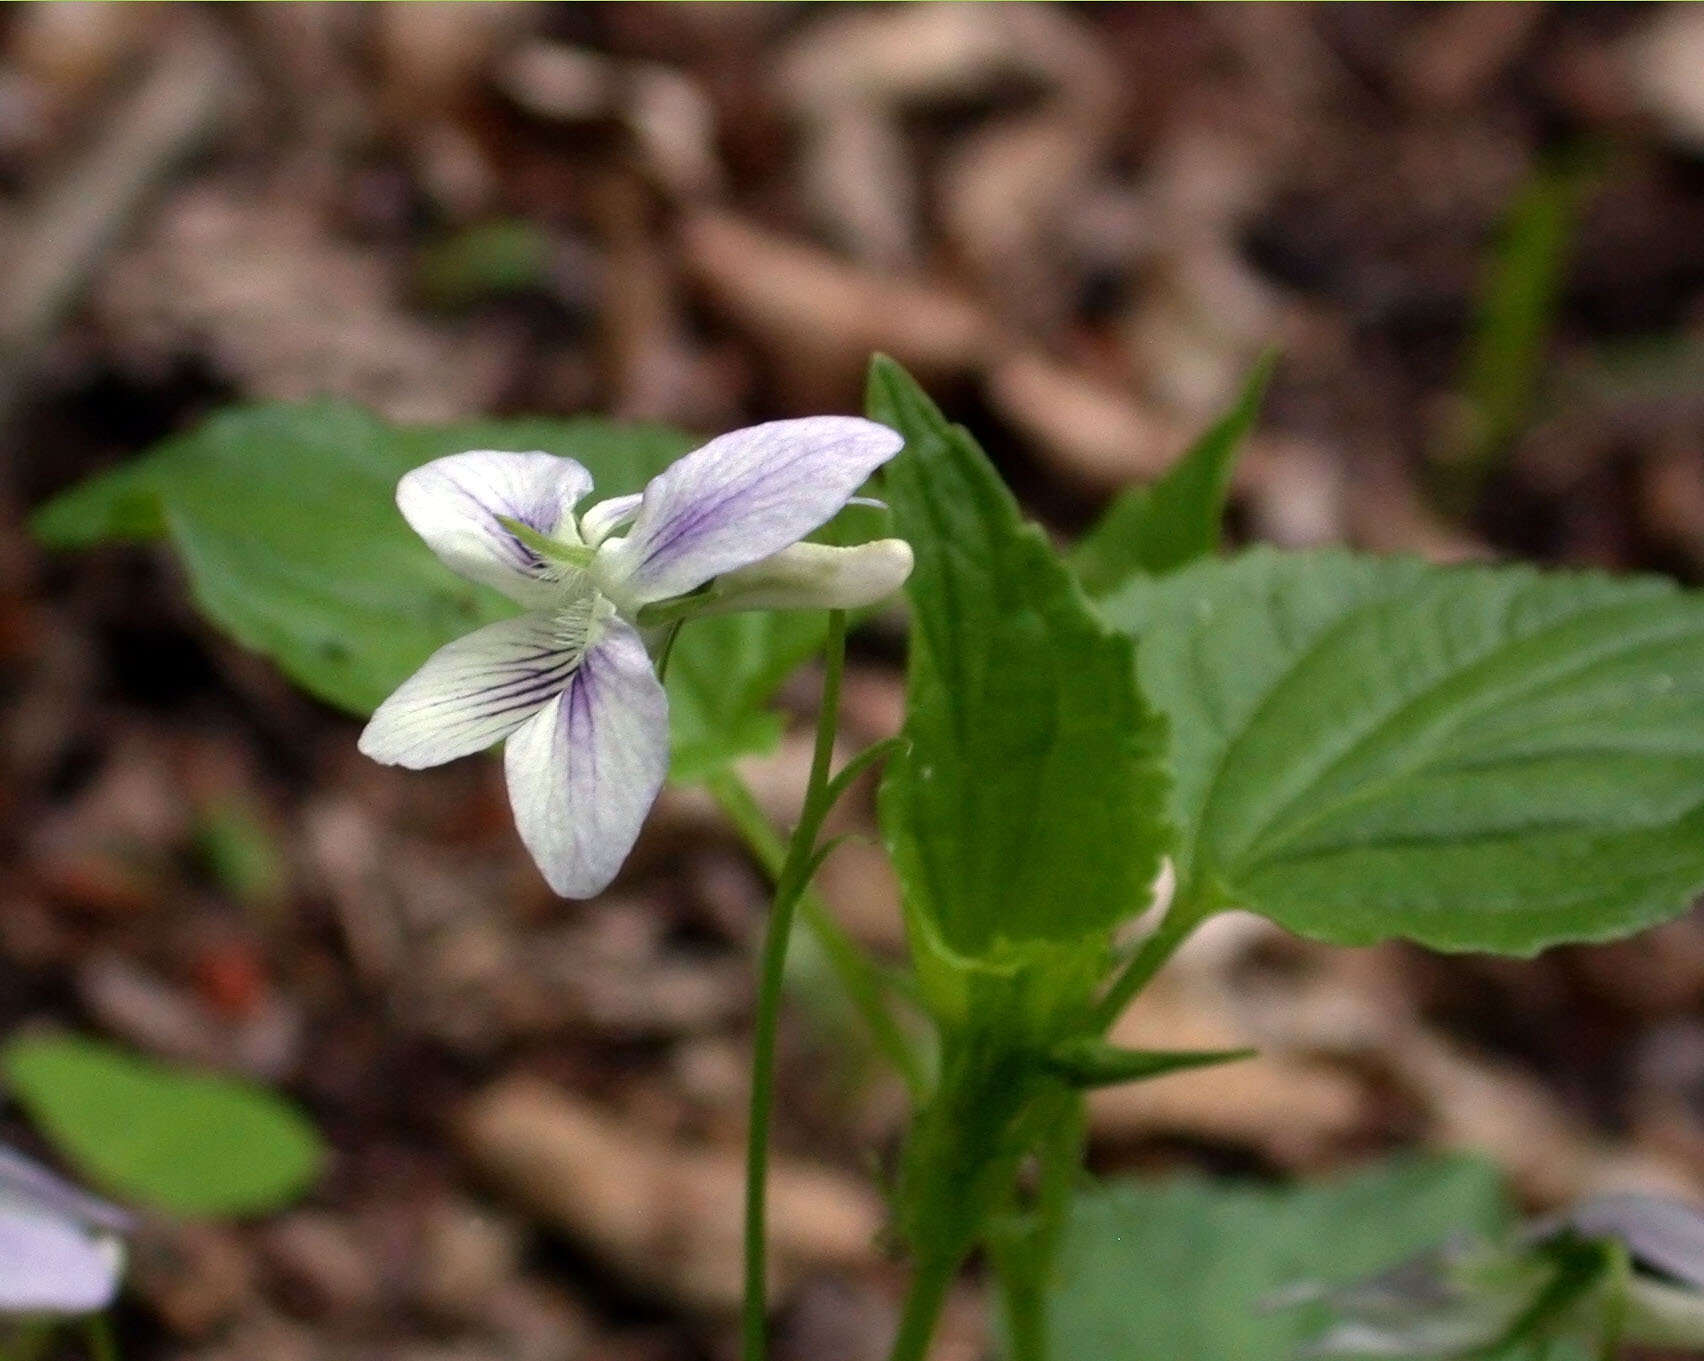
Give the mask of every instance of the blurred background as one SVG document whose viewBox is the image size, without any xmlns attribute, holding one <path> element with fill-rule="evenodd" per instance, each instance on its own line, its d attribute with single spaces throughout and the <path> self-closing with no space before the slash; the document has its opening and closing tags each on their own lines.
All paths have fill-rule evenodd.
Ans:
<svg viewBox="0 0 1704 1361">
<path fill-rule="evenodd" d="M 307 1204 L 258 1225 L 150 1224 L 142 1234 L 120 1335 L 130 1358 L 693 1361 L 730 1356 L 752 964 L 763 878 L 702 795 L 670 792 L 622 880 L 588 905 L 554 900 L 516 843 L 494 762 L 409 776 L 360 759 L 354 723 L 317 705 L 199 622 L 163 549 L 46 556 L 23 530 L 33 506 L 230 403 L 337 395 L 401 420 L 595 411 L 714 431 L 773 416 L 856 409 L 869 352 L 892 353 L 981 438 L 1032 513 L 1063 539 L 1080 532 L 1119 487 L 1153 477 L 1229 402 L 1263 348 L 1283 355 L 1233 500 L 1235 538 L 1460 557 L 1512 556 L 1704 577 L 1704 6 L 1576 5 L 62 5 L 0 9 L 0 1033 L 47 1020 L 268 1082 L 306 1106 L 337 1156 Z M 1629 943 L 1517 961 L 1315 948 L 1254 921 L 1226 917 L 1201 936 L 1125 1023 L 1124 1038 L 1165 1047 L 1259 1045 L 1261 1061 L 1106 1093 L 1094 1108 L 1093 1166 L 1317 1175 L 1396 1147 L 1471 1148 L 1496 1159 L 1535 1208 L 1626 1179 L 1704 1195 L 1704 926 L 1686 918 Z M 780 1358 L 862 1361 L 885 1347 L 897 1275 L 881 1256 L 879 1175 L 905 1106 L 824 983 L 801 969 L 783 1049 L 776 1214 Z M 889 954 L 901 946 L 892 886 L 873 847 L 851 844 L 824 871 L 826 897 L 859 938 Z M 898 632 L 880 629 L 856 652 L 844 717 L 850 740 L 893 732 L 901 704 Z M 803 735 L 746 772 L 777 818 L 804 781 Z M 942 1359 L 985 1355 L 981 1310 L 970 1287 L 949 1318 Z"/>
</svg>

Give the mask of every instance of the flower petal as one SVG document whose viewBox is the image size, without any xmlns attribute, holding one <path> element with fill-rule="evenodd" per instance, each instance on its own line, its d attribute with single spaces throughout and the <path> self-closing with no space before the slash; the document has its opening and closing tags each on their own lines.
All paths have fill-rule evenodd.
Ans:
<svg viewBox="0 0 1704 1361">
<path fill-rule="evenodd" d="M 543 535 L 578 542 L 571 508 L 592 490 L 592 476 L 578 462 L 541 452 L 472 451 L 434 460 L 403 475 L 395 496 L 403 516 L 445 564 L 466 578 L 494 587 L 527 606 L 544 603 L 560 568 L 546 562 L 500 523 L 500 517 L 518 521 Z"/>
<path fill-rule="evenodd" d="M 897 433 L 877 423 L 853 417 L 826 416 L 767 423 L 721 436 L 680 459 L 647 484 L 633 529 L 625 538 L 605 542 L 593 567 L 624 608 L 683 594 L 719 575 L 767 557 L 798 541 L 833 516 L 875 469 L 898 453 L 904 442 Z"/>
<path fill-rule="evenodd" d="M 580 660 L 593 599 L 587 596 L 579 613 L 536 611 L 485 626 L 439 649 L 376 710 L 359 740 L 359 750 L 377 761 L 419 770 L 487 749 L 532 717 L 562 691 Z"/>
<path fill-rule="evenodd" d="M 41 1211 L 79 1223 L 88 1228 L 97 1228 L 119 1233 L 130 1231 L 134 1226 L 133 1218 L 128 1212 L 73 1185 L 24 1155 L 0 1143 L 0 1205 L 33 1206 Z"/>
<path fill-rule="evenodd" d="M 504 753 L 508 787 L 519 834 L 553 890 L 567 898 L 587 898 L 601 891 L 617 875 L 666 776 L 669 740 L 667 699 L 639 635 L 623 620 L 612 618 L 605 623 L 602 637 L 588 649 L 563 692 L 510 737 Z"/>
<path fill-rule="evenodd" d="M 910 573 L 914 561 L 911 547 L 903 540 L 889 538 L 849 547 L 797 543 L 763 560 L 719 577 L 713 590 L 696 613 L 711 614 L 740 610 L 857 609 L 875 604 L 897 591 Z"/>
<path fill-rule="evenodd" d="M 109 1245 L 60 1219 L 7 1205 L 0 1207 L 0 1315 L 45 1314 L 81 1315 L 102 1310 L 114 1299 L 121 1273 L 122 1255 L 114 1253 Z"/>
<path fill-rule="evenodd" d="M 580 530 L 587 544 L 595 548 L 613 532 L 631 520 L 637 513 L 642 500 L 642 494 L 634 493 L 606 499 L 589 508 L 580 519 Z"/>
</svg>

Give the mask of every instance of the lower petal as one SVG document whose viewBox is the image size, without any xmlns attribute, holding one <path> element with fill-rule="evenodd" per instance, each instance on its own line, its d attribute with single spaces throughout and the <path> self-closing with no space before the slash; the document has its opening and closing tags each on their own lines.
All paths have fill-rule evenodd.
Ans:
<svg viewBox="0 0 1704 1361">
<path fill-rule="evenodd" d="M 580 658 L 580 646 L 562 616 L 540 611 L 490 624 L 437 650 L 420 669 L 380 705 L 360 737 L 359 750 L 382 763 L 422 769 L 487 749 L 516 729 L 554 699 L 567 684 Z"/>
<path fill-rule="evenodd" d="M 504 751 L 508 788 L 519 834 L 552 889 L 565 897 L 586 899 L 610 884 L 630 851 L 666 775 L 669 743 L 667 699 L 639 635 L 621 619 L 610 619 L 601 638 L 587 650 L 564 690 L 511 736 Z"/>
</svg>

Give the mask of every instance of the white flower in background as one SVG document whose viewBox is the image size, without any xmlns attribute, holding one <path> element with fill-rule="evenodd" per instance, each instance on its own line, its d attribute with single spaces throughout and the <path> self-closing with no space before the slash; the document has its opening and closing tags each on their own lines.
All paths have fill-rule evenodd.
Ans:
<svg viewBox="0 0 1704 1361">
<path fill-rule="evenodd" d="M 1473 1361 L 1494 1355 L 1539 1355 L 1574 1344 L 1580 1354 L 1605 1355 L 1619 1342 L 1694 1351 L 1704 1347 L 1704 1207 L 1650 1195 L 1616 1194 L 1595 1197 L 1526 1225 L 1500 1244 L 1464 1236 L 1368 1279 L 1343 1285 L 1304 1284 L 1284 1291 L 1271 1305 L 1325 1304 L 1333 1317 L 1325 1331 L 1299 1353 L 1313 1357 L 1400 1357 L 1408 1361 Z"/>
<path fill-rule="evenodd" d="M 482 628 L 440 649 L 376 711 L 360 739 L 360 750 L 377 761 L 419 769 L 480 751 L 506 737 L 505 774 L 520 836 L 553 889 L 567 897 L 590 897 L 608 884 L 623 863 L 664 780 L 668 757 L 667 699 L 646 644 L 659 638 L 658 622 L 736 609 L 857 608 L 885 597 L 901 585 L 912 567 L 911 549 L 899 539 L 841 548 L 799 542 L 844 507 L 867 477 L 902 448 L 901 436 L 877 423 L 847 416 L 771 422 L 720 436 L 675 462 L 637 494 L 605 500 L 576 515 L 575 507 L 593 490 L 591 474 L 574 460 L 544 453 L 470 452 L 435 460 L 403 476 L 396 497 L 403 516 L 447 565 L 467 578 L 495 587 L 526 608 L 526 613 Z"/>
<path fill-rule="evenodd" d="M 115 1297 L 125 1264 L 122 1236 L 132 1225 L 126 1213 L 73 1187 L 24 1156 L 0 1144 L 0 1316 L 89 1314 L 105 1309 Z"/>
</svg>

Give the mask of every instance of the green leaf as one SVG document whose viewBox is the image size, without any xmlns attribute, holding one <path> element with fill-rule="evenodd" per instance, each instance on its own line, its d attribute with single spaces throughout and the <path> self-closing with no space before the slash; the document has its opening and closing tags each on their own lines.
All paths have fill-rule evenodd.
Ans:
<svg viewBox="0 0 1704 1361">
<path fill-rule="evenodd" d="M 1077 1036 L 1053 1046 L 1047 1057 L 1048 1069 L 1075 1088 L 1091 1088 L 1151 1079 L 1171 1073 L 1245 1060 L 1256 1056 L 1257 1051 L 1250 1049 L 1214 1051 L 1140 1051 L 1121 1048 L 1093 1036 Z"/>
<path fill-rule="evenodd" d="M 1528 417 L 1553 335 L 1581 211 L 1599 176 L 1598 156 L 1577 151 L 1539 166 L 1513 201 L 1485 269 L 1472 328 L 1466 345 L 1456 418 L 1431 451 L 1434 479 L 1445 508 L 1461 514 L 1471 510 L 1490 476 Z"/>
<path fill-rule="evenodd" d="M 1467 1158 L 1398 1159 L 1333 1182 L 1282 1188 L 1184 1178 L 1155 1183 L 1125 1182 L 1080 1195 L 1060 1247 L 1050 1303 L 1051 1355 L 1060 1358 L 1140 1358 L 1144 1361 L 1284 1361 L 1321 1330 L 1328 1318 L 1323 1306 L 1269 1308 L 1284 1289 L 1307 1283 L 1342 1285 L 1377 1274 L 1459 1234 L 1501 1235 L 1514 1223 L 1498 1175 L 1490 1166 Z M 1573 1361 L 1579 1354 L 1556 1351 L 1552 1361 Z"/>
<path fill-rule="evenodd" d="M 154 1208 L 185 1216 L 240 1216 L 268 1212 L 290 1204 L 313 1183 L 325 1158 L 316 1130 L 294 1108 L 264 1090 L 230 1078 L 186 1072 L 131 1055 L 104 1043 L 72 1036 L 26 1036 L 13 1039 L 0 1052 L 0 1067 L 14 1096 L 51 1141 L 90 1182 L 109 1193 Z"/>
<path fill-rule="evenodd" d="M 1071 561 L 1085 589 L 1093 596 L 1105 595 L 1136 574 L 1163 574 L 1219 551 L 1227 496 L 1237 456 L 1255 422 L 1276 360 L 1276 352 L 1267 352 L 1253 367 L 1235 404 L 1199 438 L 1174 466 L 1151 485 L 1129 488 L 1118 497 L 1075 549 Z"/>
<path fill-rule="evenodd" d="M 678 782 L 694 781 L 739 756 L 771 749 L 777 741 L 783 721 L 765 706 L 785 678 L 822 647 L 827 617 L 820 612 L 734 613 L 685 623 L 669 662 L 667 676 L 673 744 L 671 778 Z"/>
<path fill-rule="evenodd" d="M 1165 822 L 1164 724 L 1145 705 L 1136 686 L 1132 644 L 1103 625 L 1039 529 L 1023 522 L 1011 495 L 967 431 L 951 425 L 897 364 L 878 358 L 871 371 L 867 412 L 905 435 L 906 449 L 889 467 L 885 485 L 897 533 L 911 542 L 918 562 L 907 587 L 913 613 L 908 682 L 907 754 L 890 762 L 882 793 L 882 823 L 913 915 L 923 917 L 946 951 L 985 957 L 1001 942 L 1074 942 L 1101 932 L 1143 908 L 1170 834 Z"/>
<path fill-rule="evenodd" d="M 1704 887 L 1704 598 L 1664 580 L 1500 567 L 1431 567 L 1414 560 L 1255 551 L 1229 562 L 1206 562 L 1164 579 L 1138 579 L 1104 604 L 1107 617 L 1140 639 L 1143 688 L 1173 721 L 1174 817 L 1188 832 L 1177 861 L 1184 901 L 1249 907 L 1304 935 L 1355 945 L 1397 934 L 1437 948 L 1528 953 L 1558 942 L 1618 937 L 1680 912 Z"/>
<path fill-rule="evenodd" d="M 447 309 L 465 308 L 489 298 L 515 294 L 546 287 L 550 281 L 553 248 L 549 236 L 536 225 L 520 219 L 497 219 L 465 227 L 420 249 L 415 260 L 415 284 L 424 302 Z"/>
<path fill-rule="evenodd" d="M 430 427 L 395 427 L 349 405 L 267 405 L 225 412 L 130 464 L 71 490 L 37 513 L 34 530 L 50 546 L 79 549 L 110 539 L 147 539 L 167 534 L 183 560 L 196 601 L 207 616 L 241 643 L 264 654 L 312 694 L 356 714 L 367 714 L 438 647 L 477 626 L 514 613 L 511 601 L 451 574 L 413 533 L 394 506 L 395 485 L 402 474 L 426 460 L 468 449 L 544 450 L 575 457 L 593 473 L 599 498 L 634 491 L 695 441 L 667 427 L 585 419 L 476 422 Z M 778 724 L 763 708 L 779 681 L 819 644 L 824 624 L 819 616 L 767 614 L 704 619 L 683 630 L 668 674 L 677 779 L 773 743 Z"/>
</svg>

